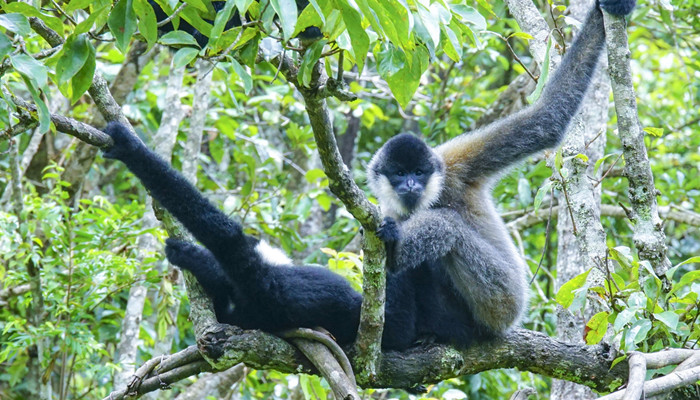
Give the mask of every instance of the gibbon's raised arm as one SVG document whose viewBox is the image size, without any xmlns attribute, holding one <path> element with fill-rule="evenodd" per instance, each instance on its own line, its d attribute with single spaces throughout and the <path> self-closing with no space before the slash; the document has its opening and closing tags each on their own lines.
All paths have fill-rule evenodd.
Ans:
<svg viewBox="0 0 700 400">
<path fill-rule="evenodd" d="M 111 121 L 104 130 L 114 141 L 114 145 L 103 153 L 105 157 L 120 160 L 138 177 L 154 198 L 158 201 L 184 225 L 193 235 L 199 241 L 207 248 L 220 260 L 224 259 L 231 254 L 231 245 L 239 243 L 243 233 L 240 225 L 233 221 L 201 195 L 199 191 L 178 172 L 156 154 L 150 150 L 122 124 Z"/>
<path fill-rule="evenodd" d="M 586 21 L 573 44 L 566 53 L 560 65 L 547 83 L 540 98 L 531 106 L 515 114 L 473 132 L 469 132 L 455 138 L 437 147 L 436 152 L 442 156 L 446 166 L 446 174 L 457 177 L 465 183 L 472 183 L 489 177 L 528 156 L 544 149 L 554 147 L 562 140 L 570 122 L 577 112 L 592 79 L 605 42 L 605 37 L 602 12 L 596 7 L 589 14 Z"/>
</svg>

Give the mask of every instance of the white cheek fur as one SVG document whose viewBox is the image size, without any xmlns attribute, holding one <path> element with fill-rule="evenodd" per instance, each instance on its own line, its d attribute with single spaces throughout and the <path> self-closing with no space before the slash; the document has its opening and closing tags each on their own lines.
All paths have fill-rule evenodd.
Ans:
<svg viewBox="0 0 700 400">
<path fill-rule="evenodd" d="M 264 239 L 258 242 L 254 250 L 260 255 L 264 262 L 274 265 L 282 266 L 287 265 L 293 264 L 293 262 L 281 249 L 273 247 L 268 243 Z"/>
<path fill-rule="evenodd" d="M 383 213 L 388 216 L 395 217 L 405 216 L 408 212 L 401 202 L 393 187 L 387 177 L 381 174 L 376 181 L 372 182 L 371 187 L 372 191 L 374 192 L 380 203 Z"/>
</svg>

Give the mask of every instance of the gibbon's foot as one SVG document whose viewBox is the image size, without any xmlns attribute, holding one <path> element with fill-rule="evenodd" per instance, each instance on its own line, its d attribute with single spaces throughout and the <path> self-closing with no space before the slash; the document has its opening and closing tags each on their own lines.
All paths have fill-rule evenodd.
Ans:
<svg viewBox="0 0 700 400">
<path fill-rule="evenodd" d="M 400 233 L 398 224 L 394 218 L 390 217 L 385 217 L 383 221 L 377 230 L 376 234 L 383 242 L 388 243 L 393 243 L 399 241 L 400 237 Z"/>
<path fill-rule="evenodd" d="M 600 8 L 611 14 L 615 15 L 620 16 L 628 15 L 634 8 L 636 4 L 636 0 L 600 0 L 599 3 Z"/>
<path fill-rule="evenodd" d="M 166 256 L 169 262 L 172 264 L 180 266 L 188 259 L 190 258 L 189 254 L 192 250 L 193 245 L 186 241 L 178 240 L 179 239 L 168 238 L 165 242 L 166 245 L 165 250 Z"/>
<path fill-rule="evenodd" d="M 112 159 L 123 160 L 129 156 L 133 156 L 136 151 L 145 147 L 142 141 L 128 130 L 124 125 L 115 121 L 112 121 L 105 127 L 104 132 L 111 137 L 114 143 L 111 147 L 104 149 L 103 153 L 103 157 Z"/>
</svg>

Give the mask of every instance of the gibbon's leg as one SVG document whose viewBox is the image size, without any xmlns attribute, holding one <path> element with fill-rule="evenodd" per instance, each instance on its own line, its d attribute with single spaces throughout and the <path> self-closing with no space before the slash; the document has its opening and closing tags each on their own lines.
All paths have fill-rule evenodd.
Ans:
<svg viewBox="0 0 700 400">
<path fill-rule="evenodd" d="M 165 250 L 168 261 L 173 264 L 192 273 L 208 295 L 212 298 L 217 315 L 219 322 L 227 322 L 230 318 L 232 296 L 236 290 L 235 286 L 212 253 L 205 248 L 189 242 L 168 238 L 166 242 Z"/>
</svg>

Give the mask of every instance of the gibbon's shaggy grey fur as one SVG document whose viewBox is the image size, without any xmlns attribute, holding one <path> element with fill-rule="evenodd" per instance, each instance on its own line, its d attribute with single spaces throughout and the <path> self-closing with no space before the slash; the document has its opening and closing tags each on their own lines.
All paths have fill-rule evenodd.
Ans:
<svg viewBox="0 0 700 400">
<path fill-rule="evenodd" d="M 490 195 L 490 189 L 499 172 L 528 155 L 559 143 L 584 96 L 604 44 L 603 17 L 597 8 L 592 10 L 581 31 L 537 102 L 529 108 L 475 132 L 462 135 L 434 149 L 411 135 L 400 135 L 388 141 L 371 161 L 369 182 L 388 218 L 378 233 L 386 243 L 389 252 L 383 348 L 404 349 L 421 339 L 431 338 L 439 342 L 467 346 L 475 340 L 491 337 L 518 323 L 524 311 L 527 295 L 524 266 L 495 211 Z M 297 327 L 325 327 L 342 345 L 354 341 L 359 321 L 361 298 L 342 277 L 323 268 L 293 265 L 289 259 L 263 242 L 243 233 L 242 227 L 211 204 L 191 184 L 120 124 L 110 122 L 105 131 L 115 142 L 104 152 L 105 157 L 119 159 L 138 177 L 155 198 L 183 224 L 204 247 L 171 239 L 167 241 L 166 253 L 171 262 L 193 273 L 214 301 L 217 318 L 222 322 L 274 332 Z M 602 1 L 603 8 L 617 14 L 628 14 L 635 1 Z"/>
</svg>

